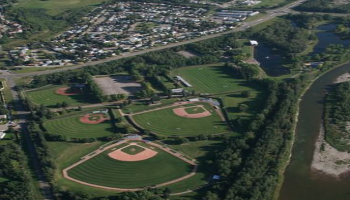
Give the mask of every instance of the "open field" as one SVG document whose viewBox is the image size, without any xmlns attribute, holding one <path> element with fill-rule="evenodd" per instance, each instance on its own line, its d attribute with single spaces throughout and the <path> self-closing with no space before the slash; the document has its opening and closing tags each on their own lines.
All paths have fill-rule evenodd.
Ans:
<svg viewBox="0 0 350 200">
<path fill-rule="evenodd" d="M 48 121 L 43 124 L 44 127 L 49 133 L 54 134 L 63 135 L 70 138 L 95 138 L 107 136 L 112 134 L 114 130 L 111 124 L 110 120 L 107 120 L 97 124 L 89 124 L 81 122 L 81 119 L 86 113 L 82 114 L 73 115 L 59 118 L 58 118 L 51 120 Z"/>
<path fill-rule="evenodd" d="M 167 153 L 162 150 L 150 145 L 138 142 L 137 144 L 157 152 L 155 156 L 146 160 L 129 162 L 112 159 L 108 154 L 115 151 L 119 146 L 108 150 L 76 166 L 68 171 L 69 176 L 78 180 L 97 185 L 110 187 L 131 189 L 134 188 L 140 188 L 154 185 L 174 180 L 189 174 L 193 171 L 193 166 Z"/>
<path fill-rule="evenodd" d="M 39 0 L 20 0 L 16 5 L 17 8 L 36 9 L 44 9 L 48 11 L 46 12 L 52 15 L 56 15 L 68 10 L 90 6 L 97 6 L 103 2 L 105 1 L 103 0 L 51 0 L 47 1 Z"/>
<path fill-rule="evenodd" d="M 68 103 L 69 106 L 74 106 L 82 104 L 87 103 L 85 98 L 81 95 L 78 94 L 74 95 L 61 95 L 57 93 L 57 89 L 68 87 L 67 85 L 51 85 L 32 90 L 27 92 L 27 97 L 35 104 L 40 105 L 42 104 L 49 107 L 55 107 L 57 103 L 61 103 L 64 102 Z"/>
<path fill-rule="evenodd" d="M 173 110 L 177 108 L 181 108 L 180 106 L 167 108 L 156 110 L 150 112 L 134 115 L 132 116 L 136 123 L 145 129 L 159 135 L 169 136 L 173 135 L 180 136 L 193 136 L 201 134 L 205 134 L 209 135 L 229 132 L 228 128 L 226 124 L 220 117 L 212 107 L 206 103 L 194 103 L 185 105 L 188 106 L 203 105 L 205 109 L 211 113 L 211 115 L 206 117 L 200 118 L 188 118 L 176 115 Z"/>
<path fill-rule="evenodd" d="M 233 76 L 234 73 L 232 69 L 228 67 L 226 67 L 221 63 L 217 63 L 219 64 L 204 65 L 189 67 L 184 67 L 176 69 L 170 74 L 173 76 L 180 75 L 188 82 L 194 87 L 185 88 L 189 90 L 193 89 L 197 92 L 206 93 L 219 93 L 231 91 L 240 91 L 250 89 L 246 85 L 244 79 L 238 79 Z"/>
<path fill-rule="evenodd" d="M 142 90 L 141 84 L 133 81 L 131 76 L 123 76 L 117 75 L 119 76 L 110 76 L 98 77 L 94 77 L 94 80 L 102 90 L 105 95 L 120 94 L 126 94 L 129 96 L 141 90 Z"/>
</svg>

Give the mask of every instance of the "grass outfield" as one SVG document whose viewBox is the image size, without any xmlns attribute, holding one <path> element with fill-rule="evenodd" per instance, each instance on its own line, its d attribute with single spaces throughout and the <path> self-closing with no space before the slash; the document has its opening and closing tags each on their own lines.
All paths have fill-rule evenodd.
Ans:
<svg viewBox="0 0 350 200">
<path fill-rule="evenodd" d="M 127 188 L 134 188 L 150 186 L 162 183 L 176 179 L 186 175 L 192 171 L 193 167 L 187 163 L 155 147 L 153 149 L 159 153 L 157 155 L 149 159 L 141 161 L 125 162 L 112 159 L 107 155 L 114 150 L 106 151 L 75 167 L 68 171 L 69 176 L 78 180 L 93 184 L 110 187 Z M 139 143 L 143 146 L 148 147 L 148 145 Z"/>
<path fill-rule="evenodd" d="M 216 64 L 196 66 L 190 67 L 184 67 L 176 69 L 172 72 L 172 76 L 180 75 L 194 87 L 186 89 L 190 90 L 193 89 L 197 92 L 206 93 L 217 93 L 233 91 L 238 91 L 249 90 L 250 88 L 246 85 L 246 81 L 244 79 L 240 79 L 234 78 L 233 73 L 234 73 L 232 69 L 228 67 L 226 67 L 221 63 Z"/>
<path fill-rule="evenodd" d="M 195 136 L 201 134 L 205 134 L 209 135 L 229 132 L 227 125 L 221 119 L 214 109 L 209 105 L 205 103 L 197 103 L 192 105 L 203 104 L 207 111 L 211 111 L 212 115 L 207 117 L 199 118 L 187 118 L 175 115 L 173 112 L 173 109 L 178 107 L 167 108 L 137 115 L 134 115 L 133 118 L 136 122 L 139 125 L 145 129 L 155 133 L 159 135 L 169 136 L 173 135 L 180 136 Z"/>
<path fill-rule="evenodd" d="M 35 104 L 40 105 L 42 104 L 49 107 L 55 107 L 57 103 L 62 103 L 63 101 L 68 102 L 69 106 L 73 106 L 85 103 L 84 98 L 80 95 L 69 95 L 71 96 L 60 95 L 56 93 L 56 90 L 63 87 L 69 87 L 65 85 L 58 85 L 60 86 L 54 85 L 49 85 L 51 86 L 46 86 L 32 91 L 28 91 L 27 93 L 27 97 Z"/>
<path fill-rule="evenodd" d="M 48 121 L 43 124 L 44 127 L 49 133 L 63 135 L 70 138 L 96 138 L 111 135 L 113 132 L 113 128 L 110 121 L 108 120 L 98 124 L 87 124 L 80 122 L 80 117 L 85 113 L 81 113 L 79 114 L 65 117 L 53 119 Z"/>
<path fill-rule="evenodd" d="M 14 6 L 18 8 L 35 9 L 43 9 L 47 10 L 48 13 L 52 15 L 56 15 L 65 11 L 73 9 L 78 8 L 89 6 L 97 6 L 103 2 L 105 1 L 103 0 L 51 0 L 47 1 L 39 0 L 21 0 Z"/>
</svg>

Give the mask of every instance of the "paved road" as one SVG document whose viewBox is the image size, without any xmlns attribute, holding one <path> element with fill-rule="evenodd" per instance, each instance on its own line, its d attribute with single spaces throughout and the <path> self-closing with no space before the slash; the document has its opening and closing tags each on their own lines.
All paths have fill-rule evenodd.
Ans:
<svg viewBox="0 0 350 200">
<path fill-rule="evenodd" d="M 15 82 L 15 78 L 19 78 L 29 76 L 47 74 L 51 74 L 49 73 L 64 71 L 82 68 L 88 66 L 104 63 L 110 61 L 134 56 L 156 51 L 187 44 L 221 36 L 222 35 L 234 32 L 242 31 L 278 16 L 284 15 L 289 13 L 292 11 L 290 9 L 299 5 L 306 0 L 299 0 L 283 7 L 269 11 L 268 10 L 267 15 L 261 18 L 254 21 L 244 23 L 243 22 L 241 26 L 229 31 L 221 33 L 209 35 L 207 36 L 177 43 L 170 44 L 168 45 L 145 50 L 144 51 L 127 53 L 127 54 L 102 60 L 91 62 L 84 64 L 78 65 L 71 67 L 67 67 L 53 70 L 19 74 L 13 74 L 7 71 L 0 70 L 1 73 L 0 78 L 4 78 L 7 82 L 11 90 L 15 103 L 15 108 L 17 116 L 20 125 L 22 129 L 22 135 L 28 147 L 31 159 L 33 162 L 35 172 L 39 180 L 39 185 L 45 200 L 52 200 L 54 199 L 50 185 L 45 179 L 40 162 L 39 162 L 33 145 L 28 133 L 27 126 L 27 112 L 25 111 L 25 107 L 20 100 L 19 93 L 15 89 L 16 84 Z"/>
<path fill-rule="evenodd" d="M 25 107 L 22 103 L 21 101 L 19 92 L 15 89 L 16 84 L 14 78 L 12 77 L 6 77 L 7 85 L 11 90 L 12 96 L 13 96 L 14 106 L 14 110 L 16 111 L 15 116 L 18 121 L 18 124 L 21 128 L 22 133 L 21 135 L 24 139 L 24 141 L 28 149 L 29 155 L 32 162 L 34 171 L 38 180 L 40 188 L 42 192 L 43 198 L 45 200 L 53 200 L 54 198 L 52 193 L 52 189 L 50 185 L 46 180 L 44 174 L 42 170 L 42 167 L 38 159 L 36 152 L 29 135 L 27 127 L 27 120 L 28 111 L 26 111 Z"/>
</svg>

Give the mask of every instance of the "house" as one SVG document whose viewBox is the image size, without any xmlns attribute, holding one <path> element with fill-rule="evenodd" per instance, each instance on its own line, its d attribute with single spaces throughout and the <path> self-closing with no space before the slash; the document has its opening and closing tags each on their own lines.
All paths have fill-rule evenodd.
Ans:
<svg viewBox="0 0 350 200">
<path fill-rule="evenodd" d="M 0 115 L 0 120 L 5 119 L 7 119 L 7 115 Z"/>
</svg>

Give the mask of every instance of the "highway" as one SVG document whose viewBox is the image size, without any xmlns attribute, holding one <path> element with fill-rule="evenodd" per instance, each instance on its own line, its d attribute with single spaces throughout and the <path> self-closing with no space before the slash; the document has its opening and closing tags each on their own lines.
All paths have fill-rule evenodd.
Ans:
<svg viewBox="0 0 350 200">
<path fill-rule="evenodd" d="M 229 33 L 243 31 L 249 28 L 257 25 L 274 18 L 278 16 L 285 15 L 292 12 L 290 9 L 299 5 L 307 0 L 300 0 L 282 7 L 268 11 L 266 15 L 259 19 L 249 22 L 242 23 L 240 26 L 229 31 L 210 35 L 181 42 L 153 48 L 137 52 L 133 52 L 127 53 L 123 55 L 108 58 L 103 60 L 95 61 L 70 67 L 66 67 L 52 70 L 35 72 L 19 74 L 14 74 L 6 70 L 0 70 L 0 77 L 6 80 L 8 87 L 10 87 L 11 91 L 14 101 L 14 109 L 16 112 L 16 119 L 17 119 L 22 131 L 22 138 L 26 141 L 23 141 L 27 144 L 29 152 L 29 157 L 32 159 L 33 167 L 37 177 L 38 177 L 39 185 L 43 195 L 43 199 L 48 200 L 53 200 L 54 198 L 51 186 L 45 178 L 42 168 L 35 151 L 34 146 L 30 138 L 28 133 L 27 126 L 28 113 L 25 108 L 20 98 L 20 94 L 16 89 L 16 78 L 20 78 L 30 76 L 46 74 L 63 71 L 72 70 L 103 63 L 124 58 L 131 57 L 147 53 L 161 50 L 191 43 L 206 40 L 212 38 L 218 37 Z"/>
</svg>

